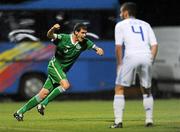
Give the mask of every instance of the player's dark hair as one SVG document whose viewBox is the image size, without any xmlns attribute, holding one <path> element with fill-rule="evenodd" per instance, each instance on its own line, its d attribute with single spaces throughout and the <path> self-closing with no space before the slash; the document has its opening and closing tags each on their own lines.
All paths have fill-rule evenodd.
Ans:
<svg viewBox="0 0 180 132">
<path fill-rule="evenodd" d="M 87 26 L 85 24 L 81 23 L 77 23 L 77 25 L 76 23 L 73 29 L 73 32 L 77 31 L 78 33 L 81 29 L 86 30 L 87 30 Z"/>
<path fill-rule="evenodd" d="M 127 10 L 129 14 L 129 16 L 134 16 L 135 17 L 136 16 L 137 8 L 136 4 L 133 2 L 125 2 L 124 5 L 123 3 L 121 7 L 123 11 Z"/>
</svg>

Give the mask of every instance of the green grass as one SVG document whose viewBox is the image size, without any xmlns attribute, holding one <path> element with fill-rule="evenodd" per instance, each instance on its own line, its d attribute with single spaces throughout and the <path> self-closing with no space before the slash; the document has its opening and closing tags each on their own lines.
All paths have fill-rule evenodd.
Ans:
<svg viewBox="0 0 180 132">
<path fill-rule="evenodd" d="M 118 129 L 109 129 L 108 126 L 113 123 L 113 114 L 112 101 L 67 101 L 51 102 L 46 109 L 45 116 L 40 116 L 36 111 L 36 109 L 33 109 L 25 114 L 24 122 L 17 122 L 11 115 L 24 103 L 10 103 L 12 102 L 4 103 L 0 103 L 0 132 L 107 132 L 105 131 L 112 132 L 116 131 L 127 132 L 180 132 L 180 100 L 176 99 L 172 99 L 170 100 L 155 100 L 154 113 L 154 119 L 155 126 L 151 128 L 144 128 L 144 111 L 141 100 L 130 100 L 126 101 L 126 106 L 124 114 L 124 120 L 123 124 L 124 128 L 120 130 Z"/>
</svg>

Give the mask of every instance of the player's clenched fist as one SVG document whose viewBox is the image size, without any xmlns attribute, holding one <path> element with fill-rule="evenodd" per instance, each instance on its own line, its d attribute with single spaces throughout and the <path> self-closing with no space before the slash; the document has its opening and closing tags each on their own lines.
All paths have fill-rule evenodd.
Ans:
<svg viewBox="0 0 180 132">
<path fill-rule="evenodd" d="M 52 28 L 55 30 L 59 30 L 60 29 L 60 25 L 59 24 L 55 24 Z"/>
<path fill-rule="evenodd" d="M 104 53 L 103 49 L 101 48 L 97 48 L 96 51 L 97 54 L 102 56 Z"/>
</svg>

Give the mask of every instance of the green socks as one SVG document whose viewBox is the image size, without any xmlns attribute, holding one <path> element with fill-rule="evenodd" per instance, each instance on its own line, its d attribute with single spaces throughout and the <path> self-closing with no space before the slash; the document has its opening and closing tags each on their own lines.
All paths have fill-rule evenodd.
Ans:
<svg viewBox="0 0 180 132">
<path fill-rule="evenodd" d="M 44 100 L 39 104 L 47 106 L 47 104 L 51 101 L 57 96 L 61 93 L 65 91 L 65 89 L 63 87 L 60 86 L 56 87 Z"/>
<path fill-rule="evenodd" d="M 33 97 L 23 106 L 16 112 L 19 114 L 23 114 L 27 111 L 31 109 L 41 102 L 41 104 L 47 106 L 47 104 L 51 101 L 57 96 L 61 93 L 65 91 L 65 89 L 63 87 L 59 86 L 60 87 L 56 87 L 42 102 L 42 99 L 40 99 L 39 95 L 37 95 Z"/>
<path fill-rule="evenodd" d="M 31 109 L 38 104 L 39 104 L 39 101 L 40 103 L 42 99 L 40 99 L 39 95 L 35 95 L 37 96 L 32 97 L 28 102 L 17 111 L 18 114 L 23 114 L 27 111 Z"/>
</svg>

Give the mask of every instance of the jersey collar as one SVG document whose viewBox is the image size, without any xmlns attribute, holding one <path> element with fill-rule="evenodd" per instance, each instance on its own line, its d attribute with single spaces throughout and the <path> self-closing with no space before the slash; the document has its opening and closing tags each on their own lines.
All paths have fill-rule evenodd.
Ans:
<svg viewBox="0 0 180 132">
<path fill-rule="evenodd" d="M 75 43 L 74 43 L 72 38 L 72 34 L 70 34 L 71 43 L 74 45 L 75 45 L 79 42 L 78 41 Z"/>
</svg>

